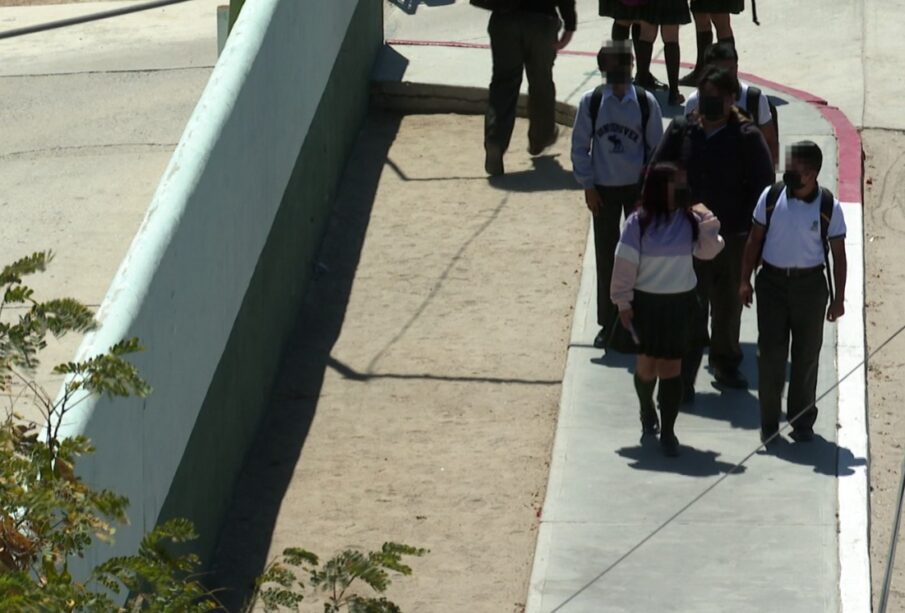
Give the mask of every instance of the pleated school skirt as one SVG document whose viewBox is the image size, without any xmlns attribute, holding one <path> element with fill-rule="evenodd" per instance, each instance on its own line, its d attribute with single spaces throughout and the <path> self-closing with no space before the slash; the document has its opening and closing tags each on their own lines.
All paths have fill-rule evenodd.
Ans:
<svg viewBox="0 0 905 613">
<path fill-rule="evenodd" d="M 727 13 L 738 14 L 744 11 L 744 0 L 691 0 L 691 11 L 695 13 Z"/>
<path fill-rule="evenodd" d="M 692 19 L 687 0 L 650 0 L 643 10 L 643 20 L 656 25 L 682 25 L 691 23 Z"/>
<path fill-rule="evenodd" d="M 644 11 L 648 7 L 645 5 L 632 6 L 624 4 L 619 0 L 599 0 L 599 15 L 612 18 L 619 21 L 635 21 L 644 19 Z"/>
<path fill-rule="evenodd" d="M 635 290 L 632 304 L 633 314 L 633 323 L 639 342 L 637 353 L 660 359 L 680 359 L 691 350 L 699 347 L 703 339 L 697 338 L 696 324 L 699 314 L 700 305 L 695 290 L 676 294 L 655 294 Z"/>
</svg>

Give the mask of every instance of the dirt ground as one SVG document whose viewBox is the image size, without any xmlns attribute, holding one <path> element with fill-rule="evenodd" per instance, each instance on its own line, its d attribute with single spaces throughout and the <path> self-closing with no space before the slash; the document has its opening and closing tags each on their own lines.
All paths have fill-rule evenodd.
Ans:
<svg viewBox="0 0 905 613">
<path fill-rule="evenodd" d="M 349 164 L 321 257 L 320 274 L 309 295 L 277 389 L 274 405 L 244 473 L 215 565 L 221 586 L 246 586 L 266 561 L 288 546 L 302 546 L 325 556 L 348 546 L 377 549 L 387 539 L 430 549 L 430 555 L 412 561 L 414 575 L 397 580 L 387 594 L 407 612 L 520 612 L 526 597 L 559 402 L 561 382 L 588 223 L 583 201 L 569 170 L 567 130 L 549 155 L 531 160 L 526 152 L 526 123 L 519 121 L 506 162 L 508 176 L 490 183 L 483 172 L 482 118 L 450 115 L 406 116 L 372 113 Z M 322 605 L 306 602 L 303 610 L 322 611 Z"/>
<path fill-rule="evenodd" d="M 869 352 L 874 350 L 905 324 L 905 268 L 902 264 L 902 242 L 905 238 L 905 133 L 891 131 L 866 130 L 861 134 L 866 155 L 865 178 L 865 254 L 867 339 Z M 902 383 L 905 379 L 905 332 L 870 360 L 868 370 L 868 403 L 870 414 L 871 548 L 874 601 L 878 601 L 882 585 L 902 461 L 905 454 L 905 414 L 903 403 Z M 900 535 L 888 611 L 905 612 L 905 545 Z"/>
</svg>

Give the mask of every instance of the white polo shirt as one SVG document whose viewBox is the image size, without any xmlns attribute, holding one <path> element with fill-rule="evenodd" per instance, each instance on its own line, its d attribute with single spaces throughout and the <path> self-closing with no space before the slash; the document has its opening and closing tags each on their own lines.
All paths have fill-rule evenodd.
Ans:
<svg viewBox="0 0 905 613">
<path fill-rule="evenodd" d="M 761 91 L 759 99 L 758 112 L 759 117 L 753 118 L 757 126 L 762 126 L 772 122 L 772 116 L 766 95 Z M 739 80 L 740 89 L 736 104 L 741 110 L 747 112 L 748 94 L 749 85 L 743 81 Z M 699 93 L 696 89 L 689 96 L 685 104 L 685 115 L 689 115 L 693 111 L 697 109 L 699 105 Z"/>
<path fill-rule="evenodd" d="M 780 268 L 808 268 L 823 265 L 825 260 L 820 229 L 820 208 L 821 190 L 817 189 L 817 196 L 812 202 L 805 202 L 794 197 L 787 197 L 788 188 L 784 188 L 780 194 L 773 212 L 763 245 L 763 260 L 767 263 Z M 845 238 L 846 227 L 840 203 L 834 198 L 833 210 L 828 229 L 828 239 L 832 240 Z M 770 189 L 768 186 L 761 195 L 755 208 L 753 216 L 754 222 L 762 227 L 766 226 L 766 199 Z"/>
</svg>

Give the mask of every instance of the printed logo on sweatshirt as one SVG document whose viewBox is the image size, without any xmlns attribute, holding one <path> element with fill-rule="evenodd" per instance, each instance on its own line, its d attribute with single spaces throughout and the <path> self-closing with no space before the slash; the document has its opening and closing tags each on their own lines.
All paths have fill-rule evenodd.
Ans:
<svg viewBox="0 0 905 613">
<path fill-rule="evenodd" d="M 599 127 L 595 135 L 599 138 L 605 137 L 612 144 L 611 153 L 620 154 L 625 152 L 625 145 L 621 137 L 627 138 L 634 143 L 640 142 L 640 134 L 636 131 L 623 125 L 615 123 L 606 123 Z"/>
</svg>

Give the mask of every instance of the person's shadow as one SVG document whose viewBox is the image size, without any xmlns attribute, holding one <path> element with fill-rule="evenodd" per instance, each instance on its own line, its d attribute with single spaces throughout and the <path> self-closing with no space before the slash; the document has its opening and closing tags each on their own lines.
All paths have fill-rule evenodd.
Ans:
<svg viewBox="0 0 905 613">
<path fill-rule="evenodd" d="M 680 444 L 680 455 L 676 457 L 667 457 L 663 455 L 659 443 L 654 436 L 644 436 L 638 446 L 621 448 L 615 451 L 618 455 L 631 461 L 629 467 L 639 470 L 669 472 L 681 475 L 695 477 L 709 477 L 731 472 L 738 474 L 745 472 L 746 466 L 740 466 L 733 471 L 735 464 L 718 460 L 719 453 L 708 450 L 701 450 Z"/>
<path fill-rule="evenodd" d="M 567 170 L 558 159 L 559 155 L 544 155 L 532 158 L 533 169 L 514 172 L 488 178 L 488 182 L 493 188 L 511 192 L 532 192 L 577 190 L 581 189 L 571 170 Z"/>
<path fill-rule="evenodd" d="M 405 13 L 409 15 L 414 15 L 416 12 L 419 5 L 423 3 L 425 5 L 430 7 L 439 6 L 444 6 L 454 4 L 456 0 L 387 0 L 392 4 L 397 7 Z"/>
<path fill-rule="evenodd" d="M 813 441 L 800 443 L 793 443 L 787 439 L 783 438 L 759 453 L 773 455 L 778 458 L 789 462 L 813 467 L 815 473 L 833 477 L 842 477 L 854 474 L 854 467 L 867 465 L 866 458 L 856 458 L 849 448 L 840 447 L 834 442 L 830 441 L 819 435 L 815 435 Z"/>
</svg>

